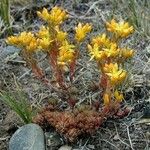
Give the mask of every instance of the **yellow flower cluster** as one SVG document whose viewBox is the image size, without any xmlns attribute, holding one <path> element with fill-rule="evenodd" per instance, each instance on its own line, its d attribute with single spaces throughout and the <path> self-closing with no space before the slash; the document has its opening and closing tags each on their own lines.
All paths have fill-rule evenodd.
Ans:
<svg viewBox="0 0 150 150">
<path fill-rule="evenodd" d="M 109 58 L 122 58 L 127 59 L 133 57 L 134 53 L 135 52 L 131 49 L 125 48 L 119 48 L 117 44 L 116 42 L 115 44 L 114 40 L 111 41 L 110 39 L 106 37 L 106 34 L 103 34 L 98 36 L 94 38 L 93 37 L 91 44 L 88 44 L 88 49 L 91 56 L 91 59 L 96 59 L 96 61 L 101 61 L 105 60 Z"/>
<path fill-rule="evenodd" d="M 80 22 L 76 28 L 75 29 L 76 34 L 75 32 L 75 38 L 77 42 L 79 42 L 83 41 L 85 37 L 87 34 L 88 33 L 91 31 L 92 27 L 91 25 L 87 23 L 84 25 L 83 26 Z"/>
<path fill-rule="evenodd" d="M 91 43 L 93 44 L 91 45 L 98 44 L 100 46 L 105 46 L 109 45 L 110 41 L 110 39 L 108 39 L 106 34 L 104 33 L 101 35 L 96 36 L 98 37 L 93 38 Z"/>
<path fill-rule="evenodd" d="M 54 29 L 54 33 L 55 31 L 56 33 L 55 32 L 52 38 L 52 35 L 50 34 L 49 27 L 42 26 L 37 34 L 38 39 L 37 40 L 39 45 L 39 49 L 44 49 L 42 50 L 46 51 L 51 49 L 52 42 L 58 42 L 62 43 L 67 37 L 67 33 L 60 30 L 58 26 L 57 25 Z"/>
<path fill-rule="evenodd" d="M 88 44 L 88 49 L 91 56 L 91 61 L 94 57 L 96 60 L 97 61 L 101 61 L 107 59 L 111 57 L 111 58 L 115 58 L 119 56 L 120 55 L 120 51 L 116 44 L 117 43 L 113 43 L 112 42 L 108 43 L 106 47 L 99 46 L 96 42 L 93 46 L 92 48 L 92 45 Z"/>
<path fill-rule="evenodd" d="M 134 29 L 133 31 L 133 26 L 128 26 L 130 25 L 126 22 L 122 21 L 118 23 L 113 19 L 112 18 L 111 22 L 107 22 L 106 25 L 108 31 L 113 33 L 117 35 L 116 36 L 120 38 L 124 38 L 131 34 L 132 32 L 133 34 Z"/>
<path fill-rule="evenodd" d="M 117 63 L 114 64 L 112 63 L 108 64 L 105 64 L 105 65 L 103 69 L 103 70 L 109 78 L 112 85 L 116 85 L 120 83 L 125 79 L 127 74 L 125 70 L 121 69 L 120 70 Z"/>
<path fill-rule="evenodd" d="M 57 33 L 56 34 L 56 39 L 59 43 L 60 42 L 64 41 L 67 37 L 67 32 L 64 32 L 60 30 L 58 26 L 56 26 L 55 29 Z"/>
<path fill-rule="evenodd" d="M 28 52 L 34 52 L 38 47 L 37 40 L 35 36 L 30 32 L 22 32 L 20 35 L 16 36 L 11 36 L 7 38 L 6 42 L 9 44 L 13 45 L 17 47 L 22 48 Z"/>
<path fill-rule="evenodd" d="M 127 59 L 133 57 L 134 53 L 134 50 L 133 49 L 129 49 L 123 48 L 121 51 L 121 56 L 125 59 Z"/>
<path fill-rule="evenodd" d="M 68 19 L 68 14 L 65 12 L 67 11 L 65 11 L 60 8 L 56 6 L 55 7 L 54 6 L 50 12 L 47 12 L 49 11 L 45 8 L 43 8 L 42 12 L 38 11 L 37 12 L 38 16 L 44 20 L 45 21 L 51 24 L 52 25 L 57 26 L 55 25 L 60 25 L 67 17 Z"/>
<path fill-rule="evenodd" d="M 38 44 L 38 48 L 46 51 L 50 49 L 51 44 L 53 41 L 51 38 L 51 36 L 49 32 L 49 28 L 44 26 L 41 26 L 41 27 L 37 34 L 38 39 L 37 40 Z"/>
<path fill-rule="evenodd" d="M 116 43 L 112 43 L 108 44 L 109 45 L 105 48 L 102 49 L 104 50 L 106 57 L 107 55 L 107 59 L 108 58 L 112 57 L 113 58 L 118 56 L 119 54 L 119 50 Z"/>
<path fill-rule="evenodd" d="M 49 31 L 49 27 L 41 26 L 37 34 L 37 37 L 42 38 L 49 38 L 50 36 Z"/>
<path fill-rule="evenodd" d="M 74 50 L 75 46 L 71 44 L 68 43 L 68 41 L 64 41 L 62 44 L 62 46 L 58 49 L 60 49 L 58 57 L 58 64 L 63 66 L 69 63 L 71 63 L 74 57 L 75 50 L 74 52 Z"/>
<path fill-rule="evenodd" d="M 107 37 L 107 36 L 105 33 L 101 35 L 96 36 L 98 37 L 93 38 L 91 44 L 88 44 L 89 53 L 91 54 L 91 59 L 95 58 L 97 62 L 98 61 L 106 61 L 106 59 L 111 58 L 111 59 L 122 58 L 126 59 L 130 58 L 134 55 L 134 51 L 130 49 L 126 48 L 119 48 L 118 43 L 117 45 L 118 39 L 115 42 L 116 38 L 114 37 L 111 38 L 111 39 Z M 132 33 L 133 31 L 133 27 L 128 24 L 129 23 L 121 22 L 117 23 L 115 20 L 111 20 L 111 21 L 109 24 L 107 21 L 106 25 L 110 27 L 106 29 L 111 32 L 119 34 L 119 36 L 120 38 L 125 37 Z M 113 30 L 110 30 L 110 29 L 112 26 Z M 111 24 L 115 24 L 113 27 L 113 25 L 111 26 Z"/>
<path fill-rule="evenodd" d="M 89 44 L 88 43 L 89 54 L 90 52 L 91 58 L 90 60 L 94 59 L 93 58 L 97 60 L 95 61 L 99 61 L 105 58 L 105 54 L 104 51 L 101 51 L 98 45 L 99 44 L 94 44 L 93 47 Z"/>
</svg>

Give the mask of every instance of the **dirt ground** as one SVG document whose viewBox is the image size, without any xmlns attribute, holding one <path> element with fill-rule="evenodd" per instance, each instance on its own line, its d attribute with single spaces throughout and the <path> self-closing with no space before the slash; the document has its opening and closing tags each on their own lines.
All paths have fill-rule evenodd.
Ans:
<svg viewBox="0 0 150 150">
<path fill-rule="evenodd" d="M 124 87 L 125 95 L 125 103 L 123 104 L 133 109 L 127 116 L 122 119 L 116 119 L 112 118 L 106 121 L 100 129 L 95 134 L 90 137 L 82 137 L 72 144 L 71 145 L 74 150 L 136 150 L 150 150 L 150 126 L 147 121 L 143 121 L 143 118 L 148 116 L 150 101 L 150 76 L 149 78 L 150 70 L 150 55 L 147 51 L 148 47 L 150 50 L 150 41 L 146 38 L 141 37 L 137 32 L 131 38 L 127 39 L 126 44 L 128 43 L 135 50 L 136 54 L 132 63 L 131 64 L 131 75 L 130 82 Z M 112 17 L 112 5 L 110 1 L 101 0 L 101 1 L 80 0 L 80 2 L 72 0 L 73 1 L 61 0 L 55 0 L 57 1 L 34 4 L 29 4 L 17 3 L 16 0 L 11 7 L 11 15 L 13 22 L 13 28 L 14 34 L 24 30 L 32 30 L 36 31 L 41 24 L 41 22 L 36 15 L 36 11 L 43 7 L 50 8 L 55 5 L 60 6 L 68 10 L 70 17 L 63 27 L 70 33 L 70 38 L 72 38 L 73 28 L 77 23 L 79 21 L 93 23 L 93 30 L 92 35 L 96 35 L 99 33 L 104 31 L 104 24 L 106 20 Z M 24 62 L 19 55 L 15 55 L 11 53 L 0 57 L 0 89 L 5 90 L 9 88 L 9 90 L 15 90 L 15 82 L 19 83 L 19 84 L 28 95 L 32 106 L 38 106 L 42 105 L 51 98 L 57 97 L 56 93 L 52 93 L 37 80 L 32 75 L 31 70 L 27 68 Z M 83 44 L 81 50 L 81 57 L 78 62 L 77 72 L 75 79 L 75 84 L 78 85 L 80 98 L 80 103 L 91 99 L 95 100 L 98 96 L 99 92 L 94 93 L 88 91 L 88 86 L 91 81 L 98 81 L 98 71 L 94 62 L 95 61 L 89 61 L 89 57 L 85 49 L 86 44 L 89 39 Z M 8 142 L 11 136 L 21 124 L 19 119 L 13 111 L 0 101 L 0 150 L 4 150 L 8 149 Z M 0 39 L 0 55 L 4 52 L 6 45 L 4 40 L 8 33 L 4 33 Z M 47 75 L 50 75 L 50 71 L 46 62 L 41 62 L 41 64 L 47 71 Z M 120 14 L 117 14 L 120 18 Z"/>
</svg>

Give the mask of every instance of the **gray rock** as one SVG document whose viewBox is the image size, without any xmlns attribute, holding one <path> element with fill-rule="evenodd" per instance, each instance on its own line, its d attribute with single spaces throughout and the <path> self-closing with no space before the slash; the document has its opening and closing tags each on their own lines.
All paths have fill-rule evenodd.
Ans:
<svg viewBox="0 0 150 150">
<path fill-rule="evenodd" d="M 39 126 L 35 124 L 28 124 L 26 125 L 25 125 L 19 128 L 14 134 L 11 138 L 9 144 L 9 150 L 45 150 L 44 134 L 43 131 L 40 126 Z"/>
</svg>

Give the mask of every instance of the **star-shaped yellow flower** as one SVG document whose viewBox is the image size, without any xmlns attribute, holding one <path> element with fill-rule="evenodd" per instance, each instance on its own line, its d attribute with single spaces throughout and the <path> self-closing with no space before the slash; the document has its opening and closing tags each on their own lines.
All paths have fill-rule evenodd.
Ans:
<svg viewBox="0 0 150 150">
<path fill-rule="evenodd" d="M 112 33 L 116 34 L 117 37 L 124 38 L 126 37 L 132 33 L 133 33 L 134 29 L 133 30 L 133 26 L 130 26 L 129 23 L 122 21 L 118 23 L 113 19 L 111 21 L 106 23 L 107 30 L 110 32 L 114 32 Z"/>
<path fill-rule="evenodd" d="M 115 43 L 109 43 L 106 48 L 103 48 L 104 51 L 106 56 L 109 58 L 111 57 L 115 57 L 119 55 L 119 49 L 117 48 L 117 44 Z"/>
<path fill-rule="evenodd" d="M 38 44 L 38 48 L 45 51 L 50 50 L 51 43 L 54 41 L 51 39 L 50 31 L 49 33 L 49 28 L 44 26 L 41 26 L 41 27 L 37 34 L 38 40 L 37 38 Z"/>
<path fill-rule="evenodd" d="M 67 64 L 71 63 L 74 57 L 74 52 L 75 54 L 74 50 L 75 46 L 71 44 L 68 43 L 68 41 L 64 41 L 63 44 L 59 49 L 58 60 L 58 64 L 61 66 L 67 65 Z"/>
<path fill-rule="evenodd" d="M 45 8 L 43 8 L 42 12 L 38 11 L 37 12 L 38 16 L 44 20 L 45 21 L 51 24 L 52 25 L 56 26 L 61 24 L 67 17 L 68 19 L 68 14 L 65 12 L 67 11 L 65 11 L 60 8 L 56 6 L 55 7 L 54 6 L 50 12 Z"/>
<path fill-rule="evenodd" d="M 11 36 L 6 39 L 7 44 L 16 45 L 20 44 L 19 43 L 19 41 L 17 37 L 17 36 Z"/>
<path fill-rule="evenodd" d="M 61 31 L 59 27 L 57 26 L 55 27 L 56 33 L 56 40 L 60 42 L 63 42 L 67 37 L 67 32 Z"/>
<path fill-rule="evenodd" d="M 116 85 L 121 83 L 125 79 L 127 74 L 125 70 L 121 69 L 120 70 L 117 63 L 114 64 L 112 63 L 109 64 L 105 64 L 104 68 L 103 69 L 108 77 L 109 77 L 110 80 L 112 85 Z"/>
<path fill-rule="evenodd" d="M 37 35 L 38 38 L 49 38 L 50 37 L 49 28 L 44 26 L 41 26 L 39 30 L 36 35 Z"/>
<path fill-rule="evenodd" d="M 94 59 L 93 58 L 98 61 L 100 61 L 105 58 L 105 52 L 101 50 L 100 49 L 98 45 L 99 44 L 94 44 L 93 48 L 89 43 L 88 45 L 88 49 L 91 56 L 91 59 L 90 60 Z"/>
<path fill-rule="evenodd" d="M 8 37 L 6 41 L 8 44 L 11 44 L 19 48 L 24 48 L 22 49 L 26 50 L 26 52 L 31 52 L 35 51 L 38 47 L 38 45 L 37 40 L 33 33 L 29 32 L 23 32 L 19 34 L 20 35 Z"/>
<path fill-rule="evenodd" d="M 95 45 L 93 44 L 98 44 L 100 46 L 106 46 L 110 43 L 110 39 L 108 38 L 107 37 L 105 33 L 104 34 L 96 36 L 96 37 L 92 39 L 92 44 Z"/>
<path fill-rule="evenodd" d="M 134 51 L 132 49 L 124 48 L 122 49 L 121 50 L 121 56 L 126 59 L 133 57 L 134 53 Z"/>
<path fill-rule="evenodd" d="M 87 23 L 84 25 L 83 26 L 80 22 L 76 28 L 75 29 L 75 33 L 76 31 L 75 35 L 75 39 L 79 42 L 83 41 L 85 37 L 87 34 L 88 33 L 91 31 L 92 27 L 91 25 Z"/>
</svg>

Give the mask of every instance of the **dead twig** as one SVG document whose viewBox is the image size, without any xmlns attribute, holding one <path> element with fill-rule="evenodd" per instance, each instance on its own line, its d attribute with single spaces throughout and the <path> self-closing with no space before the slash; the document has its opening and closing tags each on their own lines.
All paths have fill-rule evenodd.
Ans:
<svg viewBox="0 0 150 150">
<path fill-rule="evenodd" d="M 130 127 L 126 125 L 127 129 L 127 133 L 130 145 L 131 149 L 134 150 L 132 142 L 130 135 L 129 128 Z"/>
</svg>

